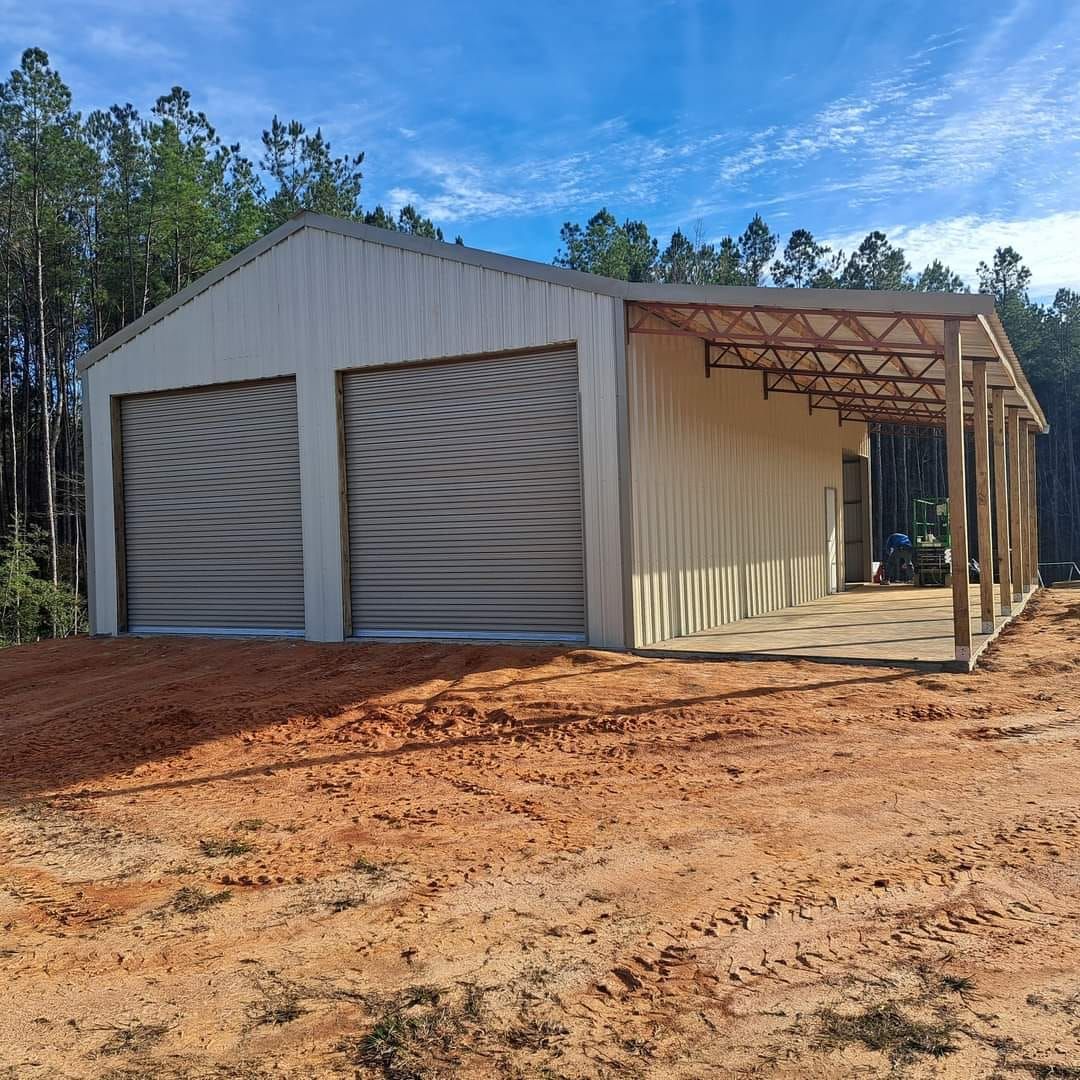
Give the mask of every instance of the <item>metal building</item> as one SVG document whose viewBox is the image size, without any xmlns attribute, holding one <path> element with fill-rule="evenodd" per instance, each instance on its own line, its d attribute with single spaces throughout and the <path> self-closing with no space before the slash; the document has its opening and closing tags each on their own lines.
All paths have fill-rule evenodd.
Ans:
<svg viewBox="0 0 1080 1080">
<path fill-rule="evenodd" d="M 287 634 L 319 641 L 416 638 L 584 643 L 603 648 L 856 658 L 827 620 L 811 634 L 821 647 L 789 637 L 799 618 L 849 597 L 878 623 L 866 589 L 871 557 L 868 423 L 947 425 L 950 441 L 950 497 L 965 505 L 963 426 L 974 427 L 980 550 L 1004 550 L 998 607 L 984 585 L 971 612 L 966 575 L 954 575 L 952 591 L 911 603 L 948 602 L 948 656 L 966 666 L 1035 583 L 1034 434 L 1047 426 L 988 299 L 980 296 L 676 286 L 625 283 L 304 213 L 90 352 L 83 361 L 92 631 L 96 633 Z M 861 658 L 935 660 L 939 640 L 922 655 Z M 961 514 L 955 557 L 967 551 Z M 990 472 L 991 446 L 1002 462 Z"/>
</svg>

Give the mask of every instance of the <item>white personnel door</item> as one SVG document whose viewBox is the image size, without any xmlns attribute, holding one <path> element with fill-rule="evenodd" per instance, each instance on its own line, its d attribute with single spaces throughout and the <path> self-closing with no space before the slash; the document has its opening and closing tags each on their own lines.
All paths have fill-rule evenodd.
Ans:
<svg viewBox="0 0 1080 1080">
<path fill-rule="evenodd" d="M 837 489 L 828 486 L 825 490 L 826 545 L 827 581 L 827 589 L 830 595 L 839 591 L 838 543 L 838 524 Z"/>
</svg>

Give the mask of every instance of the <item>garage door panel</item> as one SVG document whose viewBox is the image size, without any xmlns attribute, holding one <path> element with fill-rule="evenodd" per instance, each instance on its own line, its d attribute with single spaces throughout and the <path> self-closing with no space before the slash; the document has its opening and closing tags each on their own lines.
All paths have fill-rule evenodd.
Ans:
<svg viewBox="0 0 1080 1080">
<path fill-rule="evenodd" d="M 585 628 L 577 365 L 574 350 L 347 374 L 343 380 L 353 623 L 355 635 L 496 637 L 584 640 Z"/>
<path fill-rule="evenodd" d="M 531 428 L 529 432 L 529 444 L 523 445 L 513 434 L 487 431 L 481 426 L 467 431 L 432 428 L 419 435 L 398 435 L 394 451 L 406 450 L 415 455 L 418 462 L 429 460 L 436 462 L 441 461 L 448 446 L 471 458 L 498 461 L 509 455 L 512 459 L 525 461 L 543 458 L 545 450 L 565 448 L 568 439 L 577 437 L 576 425 L 566 424 L 557 429 Z M 368 445 L 373 459 L 393 460 L 399 455 L 389 452 L 390 448 L 371 440 Z"/>
<path fill-rule="evenodd" d="M 302 632 L 304 624 L 299 458 L 295 381 L 278 380 L 267 383 L 211 388 L 125 399 L 121 406 L 128 627 L 132 630 L 176 630 Z"/>
</svg>

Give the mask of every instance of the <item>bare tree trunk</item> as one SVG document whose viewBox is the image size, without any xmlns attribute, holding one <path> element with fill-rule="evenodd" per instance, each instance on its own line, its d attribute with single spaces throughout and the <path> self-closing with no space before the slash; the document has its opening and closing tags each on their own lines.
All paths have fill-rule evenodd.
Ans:
<svg viewBox="0 0 1080 1080">
<path fill-rule="evenodd" d="M 145 314 L 149 303 L 149 284 L 152 244 L 153 202 L 148 213 L 143 265 L 143 291 L 140 315 Z"/>
<path fill-rule="evenodd" d="M 33 218 L 37 304 L 37 318 L 42 435 L 42 445 L 44 456 L 44 471 L 51 579 L 54 585 L 58 584 L 58 561 L 53 460 L 53 442 L 51 434 L 49 378 L 47 351 L 44 291 L 44 271 L 40 227 L 39 194 L 35 191 L 34 195 Z"/>
<path fill-rule="evenodd" d="M 19 459 L 15 407 L 15 377 L 11 346 L 11 295 L 9 262 L 5 258 L 5 322 L 4 333 L 7 374 L 7 384 L 8 418 L 10 427 L 11 485 L 11 495 L 13 514 L 13 528 L 15 541 L 18 542 L 19 528 Z"/>
</svg>

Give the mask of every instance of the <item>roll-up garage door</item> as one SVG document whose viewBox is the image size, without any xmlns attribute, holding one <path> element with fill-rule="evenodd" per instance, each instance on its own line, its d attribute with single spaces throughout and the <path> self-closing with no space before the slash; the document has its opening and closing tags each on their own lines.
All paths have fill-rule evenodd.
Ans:
<svg viewBox="0 0 1080 1080">
<path fill-rule="evenodd" d="M 124 516 L 128 629 L 132 631 L 298 633 L 304 628 L 299 455 L 295 381 L 290 379 L 127 398 L 121 401 Z"/>
<path fill-rule="evenodd" d="M 343 380 L 353 631 L 355 636 L 506 639 L 577 641 L 585 636 L 583 544 L 576 353 L 569 350 L 347 373 Z"/>
</svg>

